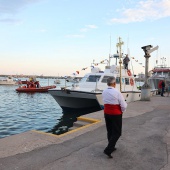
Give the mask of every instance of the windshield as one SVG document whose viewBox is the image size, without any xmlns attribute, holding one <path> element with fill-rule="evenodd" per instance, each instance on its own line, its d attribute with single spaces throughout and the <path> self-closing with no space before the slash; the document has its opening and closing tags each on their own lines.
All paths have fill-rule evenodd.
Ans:
<svg viewBox="0 0 170 170">
<path fill-rule="evenodd" d="M 111 76 L 104 76 L 101 82 L 103 83 L 107 83 L 107 79 Z"/>
<path fill-rule="evenodd" d="M 102 75 L 91 75 L 87 78 L 86 82 L 94 82 L 99 81 L 99 80 L 101 76 Z"/>
</svg>

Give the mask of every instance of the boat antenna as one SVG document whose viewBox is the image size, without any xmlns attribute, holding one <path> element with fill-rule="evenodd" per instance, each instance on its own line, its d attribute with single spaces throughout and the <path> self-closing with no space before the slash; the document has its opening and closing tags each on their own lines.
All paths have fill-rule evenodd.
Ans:
<svg viewBox="0 0 170 170">
<path fill-rule="evenodd" d="M 110 36 L 110 51 L 109 55 L 108 66 L 110 66 L 111 54 L 111 33 Z"/>
<path fill-rule="evenodd" d="M 153 63 L 155 63 L 154 66 L 155 68 L 158 64 L 158 51 L 157 49 L 156 57 L 156 61 Z"/>
<path fill-rule="evenodd" d="M 122 48 L 121 47 L 124 43 L 119 36 L 119 40 L 117 44 L 116 45 L 116 46 L 119 50 L 119 59 L 120 69 L 119 74 L 120 72 L 120 93 L 122 90 L 122 84 L 121 80 L 122 80 L 121 70 L 122 58 L 121 60 L 122 56 Z"/>
<path fill-rule="evenodd" d="M 131 61 L 131 66 L 133 74 L 134 76 L 135 73 L 134 72 L 132 60 Z M 128 56 L 130 57 L 131 56 L 130 53 L 130 49 L 128 47 Z"/>
</svg>

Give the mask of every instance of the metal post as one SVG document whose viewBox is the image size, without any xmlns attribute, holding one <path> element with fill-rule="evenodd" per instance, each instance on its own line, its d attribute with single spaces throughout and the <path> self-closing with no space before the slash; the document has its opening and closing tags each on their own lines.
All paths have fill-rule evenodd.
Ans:
<svg viewBox="0 0 170 170">
<path fill-rule="evenodd" d="M 145 82 L 141 89 L 141 100 L 146 101 L 150 101 L 150 90 L 151 90 L 149 85 L 148 82 L 149 74 L 148 76 L 149 61 L 150 56 L 151 58 L 150 53 L 151 53 L 159 48 L 158 46 L 157 46 L 153 48 L 153 47 L 152 45 L 149 45 L 141 47 L 143 50 L 145 54 L 144 56 L 145 58 Z"/>
<path fill-rule="evenodd" d="M 150 47 L 146 50 L 147 49 L 143 49 L 145 52 L 145 56 L 144 54 L 145 60 L 145 82 L 143 86 L 141 88 L 141 100 L 144 101 L 150 101 L 150 91 L 151 89 L 149 84 L 148 83 L 148 75 L 149 61 L 150 56 L 151 57 L 147 50 L 148 50 L 153 46 L 148 46 Z"/>
<path fill-rule="evenodd" d="M 116 46 L 117 46 L 118 49 L 119 47 L 119 57 L 120 71 L 120 92 L 122 92 L 122 82 L 121 84 L 122 77 L 121 79 L 122 75 L 121 73 L 121 69 L 122 59 L 121 61 L 122 56 L 121 47 L 124 43 L 125 42 L 121 41 L 121 39 L 119 36 L 119 41 Z"/>
</svg>

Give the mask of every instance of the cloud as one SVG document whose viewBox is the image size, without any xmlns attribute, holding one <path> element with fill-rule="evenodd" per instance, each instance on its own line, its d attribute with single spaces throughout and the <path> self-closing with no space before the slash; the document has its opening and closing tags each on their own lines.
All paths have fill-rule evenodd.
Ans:
<svg viewBox="0 0 170 170">
<path fill-rule="evenodd" d="M 27 6 L 31 4 L 36 3 L 40 1 L 44 1 L 42 0 L 0 0 L 0 22 L 9 23 L 15 23 L 19 20 L 15 19 L 13 19 L 15 14 L 16 14 L 21 10 Z"/>
<path fill-rule="evenodd" d="M 85 25 L 85 28 L 81 28 L 80 31 L 81 32 L 86 32 L 92 29 L 95 29 L 99 28 L 95 25 Z"/>
<path fill-rule="evenodd" d="M 0 14 L 6 14 L 13 13 L 17 12 L 24 7 L 30 4 L 36 3 L 40 1 L 43 1 L 41 0 L 0 0 Z"/>
<path fill-rule="evenodd" d="M 110 23 L 124 23 L 138 22 L 142 22 L 148 20 L 156 20 L 162 18 L 169 17 L 170 15 L 170 0 L 142 0 L 144 1 L 139 1 L 134 8 L 123 9 L 121 10 L 117 10 L 118 13 L 121 13 L 122 11 L 122 17 L 118 17 L 110 19 Z"/>
<path fill-rule="evenodd" d="M 66 35 L 67 38 L 84 38 L 84 35 L 80 34 L 74 34 L 70 35 Z"/>
<path fill-rule="evenodd" d="M 0 22 L 3 23 L 7 23 L 12 24 L 10 23 L 17 24 L 21 24 L 22 22 L 22 20 L 16 19 L 7 18 L 3 19 L 0 19 Z"/>
<path fill-rule="evenodd" d="M 86 25 L 86 27 L 90 29 L 94 29 L 99 28 L 95 25 Z"/>
</svg>

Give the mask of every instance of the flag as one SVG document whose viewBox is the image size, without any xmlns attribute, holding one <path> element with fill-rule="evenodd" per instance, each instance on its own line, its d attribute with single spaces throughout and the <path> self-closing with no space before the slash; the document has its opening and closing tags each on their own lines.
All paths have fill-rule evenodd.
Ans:
<svg viewBox="0 0 170 170">
<path fill-rule="evenodd" d="M 88 67 L 84 68 L 81 70 L 86 70 Z"/>
</svg>

